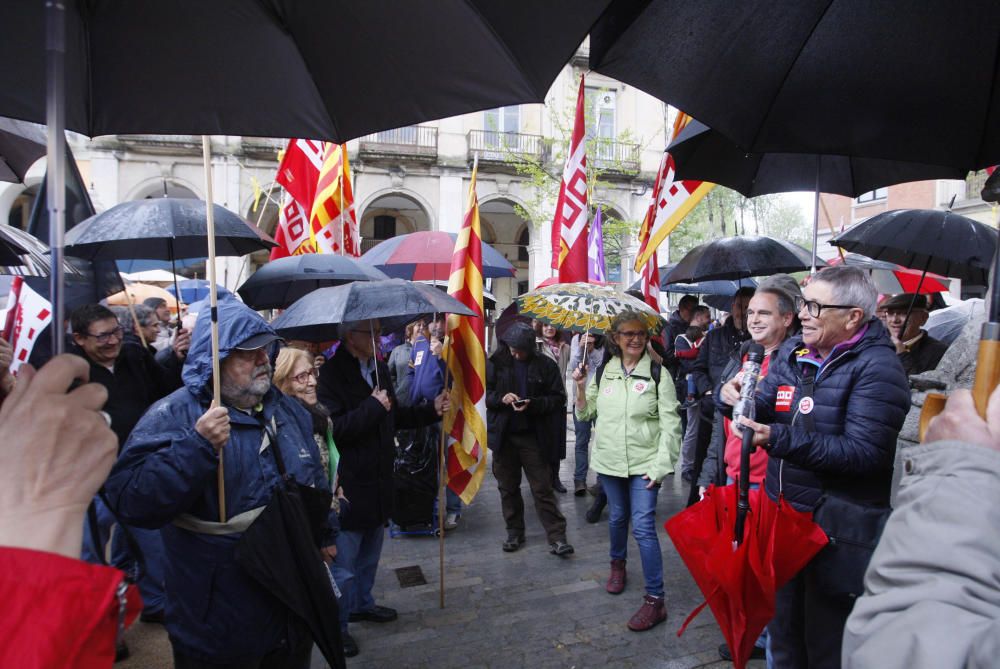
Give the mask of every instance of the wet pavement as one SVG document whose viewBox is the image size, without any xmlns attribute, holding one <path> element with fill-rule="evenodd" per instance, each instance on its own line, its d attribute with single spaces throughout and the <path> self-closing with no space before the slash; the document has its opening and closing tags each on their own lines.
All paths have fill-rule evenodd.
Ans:
<svg viewBox="0 0 1000 669">
<path fill-rule="evenodd" d="M 624 593 L 615 597 L 603 590 L 609 567 L 606 510 L 599 524 L 587 524 L 584 514 L 594 498 L 557 493 L 559 505 L 568 522 L 567 537 L 576 552 L 565 559 L 551 555 L 524 481 L 527 543 L 516 553 L 503 553 L 501 547 L 505 533 L 496 481 L 489 472 L 476 499 L 463 513 L 457 529 L 448 533 L 445 542 L 445 608 L 440 608 L 439 540 L 430 536 L 386 537 L 376 585 L 376 602 L 399 610 L 399 620 L 389 623 L 351 623 L 351 631 L 362 652 L 348 661 L 348 667 L 370 669 L 392 667 L 448 669 L 535 667 L 541 668 L 628 667 L 684 669 L 699 667 L 718 668 L 732 666 L 719 660 L 717 646 L 724 641 L 708 609 L 700 614 L 680 638 L 676 633 L 688 614 L 703 600 L 663 528 L 663 522 L 683 507 L 687 492 L 673 476 L 664 481 L 657 506 L 657 525 L 664 561 L 668 621 L 649 631 L 635 634 L 625 624 L 641 603 L 643 588 L 638 552 L 633 541 L 629 540 L 629 579 Z M 163 627 L 139 623 L 126 634 L 133 657 L 115 667 L 171 668 L 170 650 Z M 427 584 L 403 587 L 396 570 L 418 567 Z M 569 455 L 562 465 L 562 482 L 571 488 L 573 466 L 571 425 Z M 316 652 L 311 667 L 321 669 L 327 665 Z M 751 669 L 762 669 L 764 662 L 751 662 Z"/>
</svg>

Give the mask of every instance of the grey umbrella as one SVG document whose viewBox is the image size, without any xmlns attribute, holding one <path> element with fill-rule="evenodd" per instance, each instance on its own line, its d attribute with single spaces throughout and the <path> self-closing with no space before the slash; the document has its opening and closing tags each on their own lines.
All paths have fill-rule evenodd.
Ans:
<svg viewBox="0 0 1000 669">
<path fill-rule="evenodd" d="M 37 160 L 45 155 L 46 149 L 46 137 L 44 127 L 32 123 L 5 118 L 0 118 L 0 180 L 13 183 L 22 182 L 27 171 Z"/>
<path fill-rule="evenodd" d="M 388 279 L 387 275 L 380 270 L 355 258 L 332 254 L 303 254 L 274 260 L 262 267 L 245 281 L 237 290 L 245 303 L 255 309 L 286 308 L 299 299 L 319 288 L 335 286 L 355 281 L 366 281 Z"/>
</svg>

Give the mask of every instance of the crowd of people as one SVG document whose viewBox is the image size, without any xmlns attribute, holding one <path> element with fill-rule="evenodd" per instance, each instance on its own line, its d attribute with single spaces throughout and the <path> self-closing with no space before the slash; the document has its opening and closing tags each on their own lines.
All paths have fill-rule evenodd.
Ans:
<svg viewBox="0 0 1000 669">
<path fill-rule="evenodd" d="M 660 486 L 676 469 L 688 486 L 690 504 L 737 479 L 743 430 L 754 434 L 749 483 L 772 499 L 811 513 L 831 542 L 778 592 L 775 611 L 754 652 L 772 667 L 876 667 L 888 658 L 907 661 L 900 647 L 933 629 L 915 648 L 922 666 L 988 666 L 997 651 L 1000 563 L 993 537 L 999 505 L 978 500 L 999 495 L 1000 391 L 993 392 L 986 421 L 978 417 L 967 394 L 957 391 L 928 434 L 929 443 L 907 454 L 900 506 L 890 519 L 890 492 L 897 437 L 911 403 L 907 376 L 934 368 L 947 348 L 923 331 L 930 303 L 921 295 L 880 296 L 869 276 L 855 267 L 824 268 L 802 287 L 786 274 L 737 290 L 722 323 L 695 296 L 684 296 L 660 335 L 635 311 L 619 313 L 604 334 L 566 334 L 549 325 L 516 321 L 499 333 L 485 370 L 488 443 L 506 531 L 500 549 L 516 553 L 526 542 L 523 473 L 551 554 L 565 560 L 575 552 L 556 495 L 569 492 L 559 477 L 573 425 L 573 495 L 595 497 L 586 519 L 596 523 L 608 507 L 608 594 L 626 591 L 628 531 L 637 544 L 643 580 L 643 599 L 625 625 L 636 633 L 652 629 L 667 619 L 663 558 L 655 516 Z M 0 338 L 0 422 L 6 435 L 0 451 L 0 532 L 1 594 L 26 612 L 33 598 L 49 603 L 53 594 L 22 591 L 9 573 L 31 559 L 45 586 L 61 578 L 92 579 L 96 589 L 60 587 L 87 614 L 66 615 L 61 633 L 89 636 L 78 652 L 108 663 L 127 656 L 120 629 L 134 616 L 167 627 L 176 667 L 307 667 L 313 643 L 309 630 L 240 565 L 241 539 L 285 479 L 328 493 L 315 544 L 339 592 L 340 638 L 346 657 L 360 653 L 350 622 L 394 622 L 398 612 L 375 601 L 373 591 L 387 524 L 402 524 L 401 507 L 419 506 L 435 531 L 460 528 L 462 501 L 450 490 L 439 529 L 435 494 L 420 496 L 404 484 L 413 464 L 435 458 L 441 418 L 451 406 L 442 356 L 444 320 L 418 319 L 406 326 L 397 346 L 383 354 L 378 319 L 340 324 L 340 340 L 320 345 L 282 340 L 263 317 L 233 298 L 219 301 L 219 369 L 214 372 L 208 310 L 184 327 L 161 300 L 114 311 L 95 303 L 70 314 L 71 354 L 54 359 L 37 373 L 27 365 L 13 379 L 9 345 Z M 732 419 L 745 380 L 741 371 L 752 342 L 765 352 L 751 414 Z M 137 577 L 142 609 L 117 573 L 107 563 Z M 958 556 L 945 541 L 926 539 L 947 534 L 971 550 Z M 36 557 L 38 550 L 56 554 L 49 563 Z M 219 385 L 222 404 L 213 403 L 213 383 Z M 925 578 L 947 564 L 947 577 Z"/>
</svg>

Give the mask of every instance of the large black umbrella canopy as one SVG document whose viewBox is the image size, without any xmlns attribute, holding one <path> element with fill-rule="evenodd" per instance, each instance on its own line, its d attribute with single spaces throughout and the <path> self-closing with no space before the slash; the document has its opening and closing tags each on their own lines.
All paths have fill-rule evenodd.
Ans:
<svg viewBox="0 0 1000 669">
<path fill-rule="evenodd" d="M 25 174 L 30 167 L 46 153 L 46 140 L 45 129 L 37 124 L 0 117 L 0 180 L 13 183 L 23 182 Z"/>
<path fill-rule="evenodd" d="M 943 210 L 906 209 L 883 212 L 858 223 L 829 241 L 832 245 L 875 259 L 887 261 L 918 270 L 924 270 L 948 277 L 958 278 L 975 285 L 987 285 L 998 242 L 998 231 L 973 219 Z"/>
<path fill-rule="evenodd" d="M 203 200 L 181 198 L 152 198 L 121 203 L 84 221 L 66 233 L 66 254 L 91 260 L 146 259 L 167 260 L 208 256 L 207 245 L 206 205 Z M 276 245 L 270 237 L 234 213 L 219 205 L 214 205 L 216 251 L 218 256 L 241 256 L 255 251 L 268 249 Z"/>
<path fill-rule="evenodd" d="M 813 260 L 809 251 L 793 243 L 767 236 L 736 236 L 718 239 L 692 249 L 664 279 L 665 283 L 694 282 L 722 279 L 737 279 L 808 270 Z M 819 260 L 821 266 L 826 264 Z"/>
<path fill-rule="evenodd" d="M 138 133 L 239 135 L 325 139 L 341 142 L 375 131 L 511 104 L 542 102 L 550 86 L 610 0 L 549 0 L 543 3 L 511 3 L 492 0 L 366 0 L 362 2 L 306 0 L 88 0 L 66 0 L 66 127 L 89 136 Z M 0 75 L 0 115 L 45 122 L 45 2 L 17 0 L 4 9 L 4 38 L 0 42 L 0 61 L 8 65 Z"/>
<path fill-rule="evenodd" d="M 438 313 L 450 313 L 474 317 L 474 312 L 450 296 L 432 286 L 400 279 L 390 279 L 378 281 L 358 282 L 315 290 L 296 302 L 273 321 L 271 327 L 287 338 L 311 341 L 324 341 L 340 338 L 337 325 L 347 322 L 379 319 L 383 331 L 395 331 L 419 316 Z"/>
<path fill-rule="evenodd" d="M 900 183 L 933 179 L 964 179 L 968 171 L 961 168 L 842 155 L 824 155 L 804 153 L 747 153 L 730 138 L 692 119 L 667 149 L 675 161 L 677 178 L 712 182 L 735 190 L 747 197 L 795 191 L 813 191 L 817 189 L 821 192 L 854 197 L 881 187 Z"/>
<path fill-rule="evenodd" d="M 3 228 L 11 226 L 0 226 L 0 266 L 12 267 L 17 266 L 22 266 L 25 264 L 20 256 L 28 253 L 28 250 L 17 241 L 5 235 Z"/>
<path fill-rule="evenodd" d="M 641 89 L 682 109 L 753 153 L 798 152 L 860 156 L 977 169 L 1000 163 L 1000 3 L 987 0 L 957 3 L 950 0 L 924 0 L 900 6 L 850 0 L 750 0 L 735 3 L 712 0 L 637 0 L 614 3 L 591 31 L 590 64 L 593 69 Z"/>
<path fill-rule="evenodd" d="M 255 309 L 268 309 L 285 308 L 307 294 L 319 288 L 334 286 L 356 281 L 382 280 L 390 278 L 380 270 L 352 257 L 329 254 L 304 254 L 271 261 L 248 278 L 237 290 L 245 303 Z"/>
</svg>

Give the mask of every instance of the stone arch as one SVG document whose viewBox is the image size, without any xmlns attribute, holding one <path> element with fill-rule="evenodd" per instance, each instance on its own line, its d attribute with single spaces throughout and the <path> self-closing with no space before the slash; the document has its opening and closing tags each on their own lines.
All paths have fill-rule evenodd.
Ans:
<svg viewBox="0 0 1000 669">
<path fill-rule="evenodd" d="M 501 310 L 528 287 L 534 253 L 531 249 L 530 241 L 535 232 L 531 223 L 517 214 L 515 210 L 516 205 L 524 206 L 522 202 L 515 197 L 507 194 L 494 194 L 483 197 L 480 203 L 480 216 L 484 240 L 488 229 L 492 239 L 489 243 L 514 266 L 516 274 L 513 278 L 493 279 L 491 288 L 497 299 L 497 309 Z"/>
<path fill-rule="evenodd" d="M 376 192 L 366 198 L 359 212 L 359 224 L 362 243 L 362 252 L 367 251 L 379 242 L 392 237 L 419 231 L 436 229 L 434 214 L 430 204 L 418 194 L 410 190 L 401 188 L 387 188 Z"/>
<path fill-rule="evenodd" d="M 141 181 L 132 188 L 123 201 L 129 201 L 163 196 L 165 187 L 167 197 L 191 198 L 203 199 L 201 192 L 195 185 L 183 179 L 171 176 L 167 177 L 158 176 L 148 178 Z"/>
</svg>

